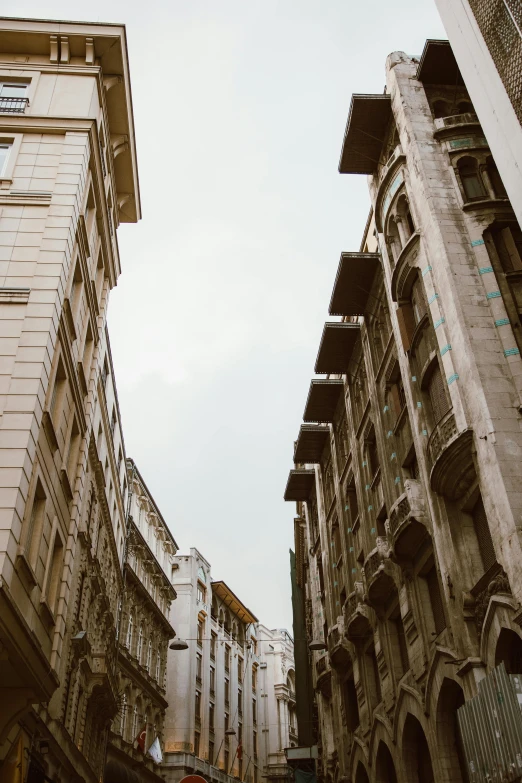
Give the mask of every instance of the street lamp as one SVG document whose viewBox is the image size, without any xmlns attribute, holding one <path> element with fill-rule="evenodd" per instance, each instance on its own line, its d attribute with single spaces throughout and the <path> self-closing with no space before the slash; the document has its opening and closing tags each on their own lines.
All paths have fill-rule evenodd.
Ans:
<svg viewBox="0 0 522 783">
<path fill-rule="evenodd" d="M 234 728 L 230 728 L 225 730 L 223 739 L 222 740 L 219 747 L 216 755 L 213 761 L 213 766 L 216 766 L 217 762 L 218 762 L 221 749 L 225 740 L 226 735 L 227 736 L 235 736 L 236 732 Z"/>
<path fill-rule="evenodd" d="M 327 646 L 324 641 L 316 639 L 317 640 L 312 640 L 309 644 L 309 649 L 313 651 L 317 651 L 326 650 Z"/>
<path fill-rule="evenodd" d="M 184 640 L 180 638 L 178 638 L 173 640 L 169 646 L 169 649 L 174 650 L 185 650 L 189 648 L 189 647 L 188 643 Z"/>
</svg>

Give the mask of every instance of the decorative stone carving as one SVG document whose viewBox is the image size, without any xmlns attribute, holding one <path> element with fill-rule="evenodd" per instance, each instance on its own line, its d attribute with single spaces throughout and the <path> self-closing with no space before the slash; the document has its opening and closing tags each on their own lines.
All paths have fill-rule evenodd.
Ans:
<svg viewBox="0 0 522 783">
<path fill-rule="evenodd" d="M 506 593 L 511 595 L 511 590 L 508 578 L 502 567 L 493 577 L 485 589 L 479 593 L 476 597 L 474 609 L 475 622 L 476 622 L 479 635 L 481 634 L 483 624 L 490 600 L 493 595 L 500 593 Z"/>
</svg>

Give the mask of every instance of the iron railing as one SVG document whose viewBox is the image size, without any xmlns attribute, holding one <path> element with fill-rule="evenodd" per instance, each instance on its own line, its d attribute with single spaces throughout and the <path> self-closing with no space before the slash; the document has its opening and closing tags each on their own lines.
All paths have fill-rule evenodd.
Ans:
<svg viewBox="0 0 522 783">
<path fill-rule="evenodd" d="M 15 113 L 25 113 L 25 108 L 29 105 L 29 101 L 27 98 L 19 97 L 0 97 L 0 112 Z"/>
</svg>

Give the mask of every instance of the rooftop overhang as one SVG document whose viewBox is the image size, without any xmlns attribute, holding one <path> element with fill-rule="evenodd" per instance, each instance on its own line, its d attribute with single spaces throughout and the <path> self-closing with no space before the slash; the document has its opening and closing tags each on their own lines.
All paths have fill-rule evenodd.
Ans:
<svg viewBox="0 0 522 783">
<path fill-rule="evenodd" d="M 211 581 L 212 593 L 217 595 L 220 600 L 238 617 L 241 622 L 248 624 L 258 622 L 258 620 L 225 583 L 224 581 Z"/>
<path fill-rule="evenodd" d="M 315 373 L 320 374 L 345 374 L 355 346 L 360 334 L 360 324 L 333 322 L 327 322 L 324 327 L 315 365 Z"/>
<path fill-rule="evenodd" d="M 316 422 L 329 423 L 333 422 L 336 410 L 344 389 L 344 381 L 341 379 L 315 379 L 311 381 L 307 400 L 303 417 L 303 422 Z"/>
<path fill-rule="evenodd" d="M 299 464 L 315 464 L 320 462 L 321 456 L 325 446 L 329 439 L 330 431 L 328 426 L 317 424 L 305 424 L 300 427 L 294 453 L 294 463 Z"/>
<path fill-rule="evenodd" d="M 379 162 L 387 128 L 391 115 L 391 100 L 389 95 L 353 95 L 345 132 L 339 165 L 339 172 L 353 174 L 370 174 L 374 172 Z"/>
<path fill-rule="evenodd" d="M 452 86 L 463 85 L 463 80 L 449 41 L 441 40 L 427 39 L 423 52 L 421 56 L 416 76 L 417 79 L 425 84 L 447 85 Z"/>
<path fill-rule="evenodd" d="M 315 485 L 315 470 L 311 469 L 295 469 L 290 471 L 284 495 L 284 501 L 307 501 L 311 492 Z"/>
<path fill-rule="evenodd" d="M 0 17 L 0 51 L 5 55 L 33 56 L 47 60 L 46 68 L 52 67 L 55 61 L 50 61 L 51 51 L 51 36 L 57 36 L 60 40 L 66 38 L 68 42 L 68 53 L 62 46 L 60 62 L 56 61 L 56 68 L 68 73 L 77 71 L 79 75 L 101 69 L 109 129 L 106 144 L 112 144 L 116 185 L 115 199 L 120 222 L 135 222 L 141 218 L 141 210 L 132 101 L 126 33 L 125 25 L 119 24 L 71 22 Z M 10 60 L 6 56 L 4 64 L 7 68 Z"/>
<path fill-rule="evenodd" d="M 329 314 L 335 316 L 361 316 L 365 314 L 370 291 L 375 274 L 380 265 L 380 253 L 343 253 L 341 256 L 329 306 Z"/>
</svg>

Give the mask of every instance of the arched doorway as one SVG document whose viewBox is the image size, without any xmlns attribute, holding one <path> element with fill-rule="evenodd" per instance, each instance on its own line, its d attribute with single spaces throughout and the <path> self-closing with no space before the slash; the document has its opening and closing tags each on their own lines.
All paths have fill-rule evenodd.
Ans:
<svg viewBox="0 0 522 783">
<path fill-rule="evenodd" d="M 502 628 L 497 643 L 495 653 L 495 666 L 498 666 L 503 661 L 508 674 L 522 674 L 522 640 L 518 634 L 508 628 Z"/>
<path fill-rule="evenodd" d="M 397 783 L 397 777 L 393 760 L 389 749 L 385 743 L 381 741 L 379 745 L 376 761 L 376 783 Z"/>
<path fill-rule="evenodd" d="M 356 773 L 355 779 L 355 783 L 369 783 L 369 778 L 367 773 L 362 763 L 359 762 Z"/>
<path fill-rule="evenodd" d="M 454 783 L 468 783 L 466 764 L 461 741 L 457 717 L 457 711 L 465 702 L 463 691 L 459 684 L 453 680 L 445 677 L 440 692 L 437 707 L 437 732 L 438 746 L 441 750 L 440 757 L 445 773 L 444 780 Z"/>
<path fill-rule="evenodd" d="M 403 732 L 403 755 L 406 778 L 409 783 L 435 783 L 435 780 L 429 748 L 423 729 L 419 721 L 410 713 L 409 713 L 406 719 Z"/>
</svg>

